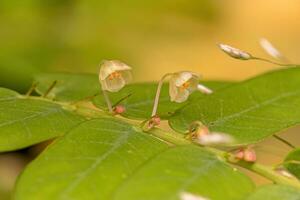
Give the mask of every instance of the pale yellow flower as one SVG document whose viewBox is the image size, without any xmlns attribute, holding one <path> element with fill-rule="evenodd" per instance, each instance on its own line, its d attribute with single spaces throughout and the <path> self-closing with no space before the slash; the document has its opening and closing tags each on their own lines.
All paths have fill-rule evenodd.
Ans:
<svg viewBox="0 0 300 200">
<path fill-rule="evenodd" d="M 174 73 L 171 77 L 169 83 L 169 94 L 172 102 L 173 101 L 179 103 L 186 101 L 191 93 L 196 90 L 197 90 L 199 80 L 199 76 L 192 72 L 184 71 L 182 72 Z"/>
<path fill-rule="evenodd" d="M 207 94 L 211 94 L 212 92 L 213 91 L 203 85 L 199 84 L 199 76 L 192 72 L 184 71 L 172 74 L 169 84 L 169 94 L 172 102 L 173 101 L 179 103 L 186 101 L 191 93 L 197 90 L 201 91 L 203 93 Z"/>
<path fill-rule="evenodd" d="M 99 78 L 103 90 L 112 92 L 116 92 L 123 88 L 131 79 L 132 78 L 131 71 L 131 67 L 120 61 L 116 60 L 111 60 L 107 61 L 103 61 L 100 67 Z"/>
</svg>

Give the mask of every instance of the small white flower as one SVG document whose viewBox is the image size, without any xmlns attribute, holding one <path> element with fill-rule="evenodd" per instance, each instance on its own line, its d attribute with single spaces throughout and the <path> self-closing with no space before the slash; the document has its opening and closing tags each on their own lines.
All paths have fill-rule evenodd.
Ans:
<svg viewBox="0 0 300 200">
<path fill-rule="evenodd" d="M 180 195 L 180 199 L 183 200 L 210 200 L 201 196 L 197 195 L 187 192 L 182 192 Z"/>
<path fill-rule="evenodd" d="M 260 44 L 263 49 L 271 56 L 277 59 L 282 59 L 283 56 L 282 55 L 272 44 L 272 43 L 267 40 L 268 39 L 262 38 L 260 40 Z"/>
<path fill-rule="evenodd" d="M 186 101 L 191 93 L 196 90 L 197 90 L 197 88 L 199 80 L 199 76 L 193 73 L 193 72 L 184 71 L 182 72 L 174 73 L 171 77 L 169 83 L 169 94 L 172 102 L 173 101 L 179 103 Z"/>
<path fill-rule="evenodd" d="M 219 44 L 220 49 L 230 56 L 234 58 L 244 60 L 248 60 L 252 58 L 252 56 L 248 53 L 239 49 L 233 47 L 225 44 Z"/>
<path fill-rule="evenodd" d="M 231 143 L 233 142 L 233 138 L 230 136 L 226 134 L 222 133 L 210 132 L 212 133 L 202 135 L 196 139 L 199 144 L 210 146 L 208 145 L 219 145 Z"/>
<path fill-rule="evenodd" d="M 131 79 L 132 78 L 131 73 L 131 67 L 117 60 L 108 60 L 110 61 L 105 61 L 101 64 L 100 69 L 99 76 L 99 80 L 102 86 L 103 90 L 112 92 L 116 92 L 123 88 Z"/>
</svg>

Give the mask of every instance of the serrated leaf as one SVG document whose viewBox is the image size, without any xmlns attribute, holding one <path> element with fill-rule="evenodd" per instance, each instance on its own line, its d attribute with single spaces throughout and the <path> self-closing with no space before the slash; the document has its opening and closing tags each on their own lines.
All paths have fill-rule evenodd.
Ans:
<svg viewBox="0 0 300 200">
<path fill-rule="evenodd" d="M 295 150 L 288 154 L 284 161 L 283 165 L 285 168 L 299 179 L 300 179 L 300 149 L 295 149 Z"/>
<path fill-rule="evenodd" d="M 245 200 L 300 200 L 300 191 L 299 189 L 288 186 L 282 185 L 267 185 L 269 186 L 264 186 L 258 189 Z"/>
<path fill-rule="evenodd" d="M 209 127 L 213 131 L 228 133 L 235 138 L 235 145 L 239 145 L 253 143 L 257 142 L 277 132 L 300 123 L 300 68 L 289 68 L 271 72 L 254 78 L 232 86 L 216 93 L 201 99 L 178 110 L 170 119 L 169 123 L 174 130 L 184 133 L 187 132 L 189 125 L 195 121 L 200 121 Z"/>
<path fill-rule="evenodd" d="M 35 76 L 34 80 L 37 84 L 36 92 L 43 95 L 53 83 L 55 80 L 57 83 L 55 86 L 47 96 L 48 98 L 53 99 L 60 101 L 76 101 L 81 100 L 87 97 L 90 97 L 99 93 L 100 93 L 100 86 L 99 81 L 97 75 L 93 74 L 82 74 L 60 73 L 42 73 L 44 74 L 39 74 Z"/>
<path fill-rule="evenodd" d="M 70 128 L 84 120 L 84 118 L 76 115 L 64 109 L 59 105 L 51 102 L 39 100 L 25 98 L 17 93 L 8 89 L 0 88 L 0 151 L 6 151 L 19 149 L 25 147 L 62 135 L 70 129 Z"/>
<path fill-rule="evenodd" d="M 253 190 L 253 184 L 249 179 L 222 162 L 214 156 L 198 147 L 188 147 L 171 148 L 165 143 L 149 135 L 130 125 L 115 119 L 104 118 L 91 120 L 80 125 L 48 148 L 44 153 L 29 165 L 20 178 L 17 185 L 15 199 L 19 200 L 26 199 L 30 200 L 65 199 L 100 199 L 131 200 L 152 199 L 159 200 L 166 196 L 170 199 L 179 199 L 178 194 L 185 190 L 199 194 L 201 192 L 209 197 L 229 197 L 233 199 L 239 199 Z M 215 195 L 215 190 L 221 193 Z"/>
<path fill-rule="evenodd" d="M 124 106 L 126 110 L 122 115 L 127 118 L 140 119 L 147 119 L 151 117 L 152 107 L 153 109 L 154 100 L 157 88 L 157 83 L 139 83 L 133 84 L 127 86 L 117 93 L 110 93 L 109 96 L 113 104 L 117 102 L 124 97 L 131 95 L 119 104 Z M 164 84 L 161 92 L 159 104 L 158 109 L 158 115 L 162 117 L 162 118 L 166 118 L 171 115 L 174 111 L 187 104 L 206 95 L 199 92 L 194 92 L 190 97 L 188 101 L 184 103 L 180 103 L 170 102 L 170 99 L 168 89 L 168 84 Z M 202 83 L 215 91 L 222 88 L 227 87 L 233 83 L 218 81 L 206 81 Z M 98 95 L 93 101 L 96 106 L 102 109 L 107 109 L 106 104 L 102 95 Z"/>
</svg>

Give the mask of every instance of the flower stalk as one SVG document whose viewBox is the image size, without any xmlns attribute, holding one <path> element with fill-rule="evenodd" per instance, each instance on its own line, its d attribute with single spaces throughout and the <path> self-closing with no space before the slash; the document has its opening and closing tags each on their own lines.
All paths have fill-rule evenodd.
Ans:
<svg viewBox="0 0 300 200">
<path fill-rule="evenodd" d="M 169 76 L 173 74 L 174 73 L 168 73 L 164 75 L 160 80 L 158 84 L 157 90 L 156 93 L 153 107 L 151 117 L 152 117 L 156 116 L 159 102 L 160 95 L 163 84 L 165 79 Z"/>
</svg>

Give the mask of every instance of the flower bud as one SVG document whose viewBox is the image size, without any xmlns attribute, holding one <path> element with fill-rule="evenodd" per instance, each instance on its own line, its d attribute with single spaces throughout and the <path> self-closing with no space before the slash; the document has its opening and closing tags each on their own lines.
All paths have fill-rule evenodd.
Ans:
<svg viewBox="0 0 300 200">
<path fill-rule="evenodd" d="M 118 105 L 114 107 L 114 113 L 117 114 L 121 114 L 125 112 L 126 111 L 125 107 L 121 105 Z"/>
<path fill-rule="evenodd" d="M 256 160 L 256 154 L 254 150 L 252 149 L 245 149 L 244 154 L 244 160 L 247 162 L 255 162 Z"/>
<path fill-rule="evenodd" d="M 248 53 L 239 49 L 233 47 L 225 44 L 219 44 L 220 49 L 224 52 L 231 57 L 232 57 L 236 59 L 244 60 L 248 60 L 252 58 L 252 56 Z"/>
</svg>

